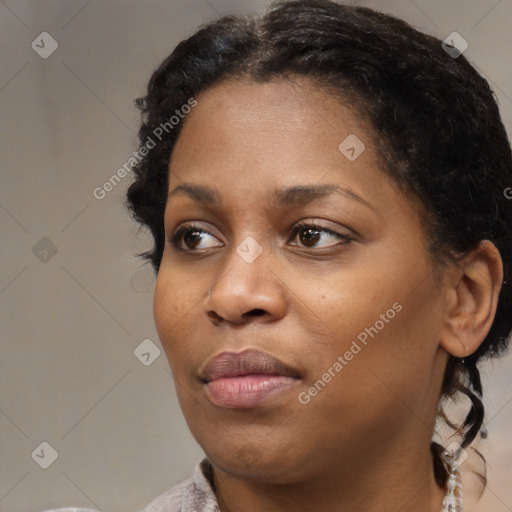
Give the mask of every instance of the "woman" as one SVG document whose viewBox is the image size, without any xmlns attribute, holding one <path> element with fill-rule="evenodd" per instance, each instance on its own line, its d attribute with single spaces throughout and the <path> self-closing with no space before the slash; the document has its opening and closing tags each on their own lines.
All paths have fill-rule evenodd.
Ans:
<svg viewBox="0 0 512 512">
<path fill-rule="evenodd" d="M 189 428 L 206 455 L 192 477 L 153 501 L 145 511 L 201 510 L 242 511 L 463 511 L 460 465 L 481 429 L 484 415 L 478 360 L 504 352 L 512 326 L 510 276 L 512 210 L 504 192 L 512 179 L 511 148 L 490 88 L 458 51 L 398 20 L 365 8 L 343 6 L 327 0 L 278 2 L 260 19 L 228 16 L 207 25 L 179 45 L 152 75 L 146 96 L 138 101 L 144 119 L 139 133 L 142 157 L 126 198 L 135 218 L 153 232 L 154 248 L 145 254 L 157 273 L 154 301 L 155 325 L 171 366 L 180 404 Z M 462 421 L 446 416 L 443 403 L 469 396 L 470 405 Z M 454 437 L 440 439 L 437 430 L 441 419 L 456 429 Z"/>
</svg>

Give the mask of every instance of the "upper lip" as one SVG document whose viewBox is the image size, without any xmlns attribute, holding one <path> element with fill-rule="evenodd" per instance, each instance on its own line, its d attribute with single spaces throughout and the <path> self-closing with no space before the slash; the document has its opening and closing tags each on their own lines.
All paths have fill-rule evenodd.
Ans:
<svg viewBox="0 0 512 512">
<path fill-rule="evenodd" d="M 250 349 L 242 352 L 223 352 L 214 357 L 209 360 L 204 368 L 200 373 L 201 380 L 206 383 L 216 379 L 254 374 L 261 375 L 286 376 L 297 378 L 299 375 L 297 371 L 273 356 L 265 352 Z"/>
</svg>

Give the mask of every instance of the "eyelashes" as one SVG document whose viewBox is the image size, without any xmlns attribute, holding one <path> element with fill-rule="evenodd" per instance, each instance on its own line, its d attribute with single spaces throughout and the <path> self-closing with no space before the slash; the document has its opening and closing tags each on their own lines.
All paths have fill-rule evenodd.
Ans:
<svg viewBox="0 0 512 512">
<path fill-rule="evenodd" d="M 322 225 L 316 222 L 308 221 L 301 221 L 292 228 L 290 237 L 287 241 L 295 240 L 299 234 L 307 234 L 305 241 L 300 244 L 291 244 L 294 246 L 308 249 L 328 249 L 350 244 L 353 240 L 350 236 L 337 232 Z M 197 248 L 196 244 L 199 245 L 206 237 L 210 236 L 214 239 L 217 238 L 207 230 L 196 224 L 190 223 L 186 223 L 179 228 L 168 238 L 168 242 L 176 249 L 185 252 L 197 252 L 214 247 L 219 247 L 223 245 L 221 241 L 219 245 L 215 245 L 205 248 Z M 316 244 L 321 241 L 323 235 L 328 235 L 323 238 L 337 240 L 337 243 L 331 244 L 321 247 L 313 247 L 307 244 L 311 243 Z M 191 248 L 186 244 L 190 244 L 195 247 Z M 185 242 L 186 248 L 182 247 Z"/>
<path fill-rule="evenodd" d="M 347 245 L 354 240 L 346 234 L 339 233 L 324 226 L 315 222 L 309 221 L 300 221 L 292 230 L 292 234 L 294 238 L 300 233 L 307 231 L 317 233 L 326 233 L 332 238 L 340 240 L 337 244 L 332 245 L 327 247 L 332 247 L 340 245 Z"/>
</svg>

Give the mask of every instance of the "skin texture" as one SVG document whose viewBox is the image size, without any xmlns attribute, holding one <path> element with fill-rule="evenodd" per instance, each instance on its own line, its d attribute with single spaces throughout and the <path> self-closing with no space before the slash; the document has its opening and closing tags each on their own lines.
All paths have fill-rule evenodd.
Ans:
<svg viewBox="0 0 512 512">
<path fill-rule="evenodd" d="M 203 204 L 182 193 L 170 198 L 165 213 L 165 228 L 168 238 L 186 222 L 206 231 L 198 242 L 186 236 L 166 245 L 155 288 L 154 314 L 157 330 L 170 363 L 180 404 L 191 432 L 214 465 L 216 491 L 222 511 L 349 510 L 407 510 L 439 512 L 445 491 L 435 485 L 429 449 L 448 352 L 462 358 L 477 349 L 492 324 L 502 275 L 501 260 L 494 244 L 482 243 L 461 265 L 437 268 L 426 247 L 422 207 L 381 172 L 370 129 L 346 106 L 307 82 L 284 80 L 261 84 L 242 80 L 224 82 L 199 94 L 197 107 L 187 116 L 170 161 L 169 192 L 184 182 L 211 186 L 223 197 L 220 205 Z M 209 359 L 225 351 L 237 352 L 250 348 L 268 352 L 296 370 L 301 379 L 260 406 L 246 409 L 221 407 L 209 401 L 198 375 Z M 361 197 L 333 194 L 312 201 L 278 207 L 268 201 L 271 190 L 298 185 L 335 184 Z M 307 404 L 299 400 L 350 348 L 359 334 L 383 318 L 389 320 L 361 348 Z M 316 242 L 292 230 L 303 219 L 351 238 L 349 242 L 319 230 Z M 337 147 L 351 133 L 367 146 L 355 161 L 349 161 Z M 250 235 L 264 251 L 250 264 L 236 250 Z M 391 320 L 385 313 L 397 302 L 402 307 Z"/>
</svg>

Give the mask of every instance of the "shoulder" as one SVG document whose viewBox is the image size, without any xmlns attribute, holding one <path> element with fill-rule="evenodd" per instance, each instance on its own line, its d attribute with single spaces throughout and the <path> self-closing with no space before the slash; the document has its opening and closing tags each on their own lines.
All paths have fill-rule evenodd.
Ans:
<svg viewBox="0 0 512 512">
<path fill-rule="evenodd" d="M 208 459 L 204 459 L 196 465 L 193 476 L 175 485 L 165 492 L 156 498 L 145 508 L 141 512 L 220 512 L 213 489 L 212 468 Z"/>
</svg>

